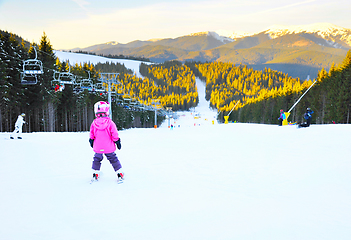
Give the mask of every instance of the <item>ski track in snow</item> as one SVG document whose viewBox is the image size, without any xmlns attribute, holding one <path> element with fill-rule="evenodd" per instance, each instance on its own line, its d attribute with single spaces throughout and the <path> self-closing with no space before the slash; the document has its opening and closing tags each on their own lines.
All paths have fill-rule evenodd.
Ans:
<svg viewBox="0 0 351 240">
<path fill-rule="evenodd" d="M 235 123 L 225 124 L 211 123 L 217 113 L 209 109 L 208 104 L 204 99 L 204 84 L 197 80 L 200 102 L 194 111 L 179 112 L 174 129 L 169 129 L 166 120 L 159 129 L 131 129 L 119 131 L 123 148 L 117 152 L 127 178 L 123 184 L 117 184 L 115 173 L 106 158 L 102 163 L 102 176 L 99 182 L 89 184 L 92 173 L 91 166 L 93 152 L 88 143 L 89 133 L 23 133 L 23 140 L 9 140 L 9 133 L 0 133 L 1 166 L 0 171 L 0 209 L 1 215 L 0 238 L 8 240 L 60 240 L 121 239 L 132 240 L 219 239 L 296 240 L 326 239 L 335 240 L 351 239 L 351 173 L 350 155 L 351 125 L 314 125 L 305 129 L 297 129 L 293 126 L 280 127 L 272 125 Z"/>
</svg>

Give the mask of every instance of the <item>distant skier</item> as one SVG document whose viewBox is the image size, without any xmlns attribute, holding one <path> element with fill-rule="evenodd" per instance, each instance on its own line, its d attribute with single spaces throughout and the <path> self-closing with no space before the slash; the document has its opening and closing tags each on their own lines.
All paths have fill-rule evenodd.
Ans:
<svg viewBox="0 0 351 240">
<path fill-rule="evenodd" d="M 10 139 L 14 139 L 14 138 L 16 135 L 18 139 L 22 139 L 22 127 L 25 122 L 24 120 L 25 114 L 23 113 L 19 115 L 16 121 L 15 125 L 15 129 L 12 134 L 11 133 Z"/>
<path fill-rule="evenodd" d="M 283 120 L 287 119 L 286 118 L 286 116 L 283 109 L 280 110 L 280 115 L 278 119 L 279 121 L 279 126 L 282 126 Z"/>
<path fill-rule="evenodd" d="M 100 174 L 101 161 L 103 160 L 103 153 L 107 157 L 115 171 L 117 175 L 117 181 L 121 183 L 124 179 L 124 174 L 121 169 L 122 167 L 120 162 L 115 152 L 116 148 L 121 149 L 121 142 L 119 137 L 117 128 L 115 124 L 109 117 L 109 111 L 110 105 L 108 102 L 100 101 L 94 105 L 94 110 L 96 118 L 91 125 L 90 130 L 90 137 L 89 141 L 92 148 L 95 153 L 93 160 L 92 167 L 93 171 L 93 177 L 92 181 L 98 181 Z"/>
<path fill-rule="evenodd" d="M 302 127 L 309 127 L 311 123 L 312 119 L 312 114 L 315 112 L 313 111 L 309 108 L 307 108 L 305 113 L 304 114 L 304 119 L 307 120 L 303 123 L 301 123 L 297 126 Z"/>
</svg>

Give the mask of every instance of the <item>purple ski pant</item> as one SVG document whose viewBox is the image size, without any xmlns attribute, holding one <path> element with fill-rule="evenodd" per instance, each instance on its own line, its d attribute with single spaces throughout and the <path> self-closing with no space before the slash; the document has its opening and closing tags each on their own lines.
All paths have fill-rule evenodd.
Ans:
<svg viewBox="0 0 351 240">
<path fill-rule="evenodd" d="M 114 169 L 116 171 L 120 169 L 122 167 L 120 161 L 119 161 L 117 156 L 116 153 L 112 152 L 114 153 L 105 153 L 105 155 L 110 162 Z M 95 153 L 94 157 L 93 158 L 92 169 L 95 170 L 100 170 L 101 164 L 102 159 L 103 161 L 103 154 L 101 153 Z"/>
</svg>

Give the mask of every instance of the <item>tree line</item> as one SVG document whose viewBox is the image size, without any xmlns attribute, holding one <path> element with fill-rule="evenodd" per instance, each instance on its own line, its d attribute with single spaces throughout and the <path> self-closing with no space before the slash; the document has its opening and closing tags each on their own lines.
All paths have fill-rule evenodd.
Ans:
<svg viewBox="0 0 351 240">
<path fill-rule="evenodd" d="M 317 81 L 311 89 L 293 109 L 288 120 L 292 122 L 300 122 L 304 121 L 303 114 L 309 106 L 314 112 L 312 122 L 320 124 L 329 123 L 350 123 L 351 95 L 351 51 L 348 52 L 343 62 L 340 66 L 332 65 L 328 73 L 324 68 L 320 70 L 316 79 L 302 81 L 298 78 L 294 78 L 290 77 L 286 74 L 266 68 L 264 71 L 256 71 L 244 65 L 235 66 L 234 64 L 217 62 L 207 63 L 185 63 L 193 69 L 194 73 L 206 82 L 206 97 L 210 102 L 213 107 L 218 109 L 219 113 L 219 120 L 223 122 L 223 116 L 229 114 L 229 121 L 276 124 L 280 109 L 288 111 L 306 90 L 310 87 L 314 80 Z"/>
<path fill-rule="evenodd" d="M 107 100 L 106 91 L 77 90 L 73 85 L 66 85 L 62 91 L 55 91 L 52 83 L 54 71 L 61 72 L 70 72 L 81 78 L 90 78 L 94 84 L 99 82 L 99 72 L 112 72 L 119 73 L 117 79 L 119 83 L 112 85 L 113 94 L 113 118 L 119 129 L 134 127 L 152 127 L 154 122 L 154 113 L 144 105 L 152 105 L 154 101 L 158 101 L 160 106 L 171 108 L 175 110 L 188 110 L 198 104 L 198 97 L 195 76 L 206 82 L 206 99 L 210 101 L 212 107 L 218 109 L 220 120 L 231 111 L 229 120 L 243 122 L 248 122 L 276 124 L 280 108 L 286 112 L 312 83 L 312 80 L 301 80 L 297 78 L 293 78 L 284 73 L 267 68 L 262 71 L 254 70 L 245 65 L 236 65 L 231 63 L 215 62 L 210 63 L 169 61 L 159 64 L 140 63 L 140 73 L 145 77 L 139 78 L 122 64 L 116 63 L 100 63 L 95 65 L 88 63 L 71 64 L 57 59 L 48 38 L 44 32 L 39 44 L 29 44 L 14 34 L 0 31 L 0 132 L 11 132 L 18 115 L 24 111 L 28 123 L 24 130 L 28 132 L 45 131 L 87 131 L 94 118 L 93 104 L 100 100 Z M 351 88 L 350 73 L 351 54 L 349 50 L 341 66 L 332 66 L 328 72 L 323 69 L 318 73 L 317 82 L 311 90 L 291 112 L 290 121 L 302 121 L 302 114 L 308 106 L 315 111 L 313 118 L 314 123 L 350 123 Z M 20 80 L 24 60 L 35 58 L 34 46 L 38 51 L 38 59 L 42 61 L 44 73 L 38 77 L 38 83 L 34 85 L 22 85 Z"/>
<path fill-rule="evenodd" d="M 54 72 L 70 72 L 82 78 L 91 78 L 95 84 L 98 80 L 98 72 L 107 70 L 118 72 L 122 74 L 131 74 L 131 71 L 119 64 L 97 64 L 96 66 L 87 63 L 77 64 L 71 66 L 69 62 L 61 62 L 56 58 L 49 40 L 44 32 L 39 44 L 34 43 L 30 44 L 22 40 L 18 42 L 18 36 L 8 32 L 1 32 L 0 39 L 0 132 L 9 132 L 13 130 L 13 127 L 18 115 L 22 113 L 26 114 L 24 129 L 25 132 L 53 131 L 85 131 L 89 130 L 90 125 L 94 118 L 93 106 L 96 101 L 107 100 L 107 96 L 106 92 L 96 92 L 87 90 L 81 91 L 77 91 L 73 85 L 66 84 L 62 91 L 55 91 L 54 86 L 52 81 Z M 154 113 L 151 111 L 135 111 L 135 109 L 127 108 L 122 105 L 112 104 L 113 114 L 113 118 L 119 129 L 134 127 L 153 127 L 154 121 Z M 35 58 L 34 46 L 37 50 L 37 59 L 43 63 L 43 74 L 38 75 L 38 80 L 37 84 L 29 85 L 21 85 L 21 72 L 23 72 L 23 61 Z M 157 117 L 162 119 L 162 115 Z"/>
<path fill-rule="evenodd" d="M 153 64 L 149 65 L 141 62 L 140 69 L 140 73 L 145 76 L 144 81 L 149 81 L 155 89 L 155 93 L 157 98 L 159 99 L 162 106 L 171 107 L 174 111 L 181 110 L 188 110 L 198 104 L 198 94 L 195 79 L 195 75 L 189 67 L 177 61 L 166 61 L 165 63 L 159 64 Z M 140 96 L 141 101 L 148 101 L 145 96 Z M 146 94 L 151 91 L 145 91 Z"/>
<path fill-rule="evenodd" d="M 350 123 L 351 91 L 351 53 L 349 50 L 343 62 L 339 67 L 332 65 L 328 73 L 324 68 L 319 71 L 315 84 L 296 106 L 292 111 L 288 120 L 292 122 L 300 122 L 304 121 L 303 114 L 309 106 L 314 112 L 312 122 L 317 124 L 340 123 L 346 124 Z M 288 91 L 281 94 L 268 94 L 269 97 L 264 97 L 261 99 L 255 99 L 230 114 L 230 120 L 244 122 L 269 123 L 275 124 L 280 109 L 288 110 L 306 90 L 312 84 L 312 80 L 302 85 L 301 91 Z M 228 113 L 225 110 L 223 114 Z"/>
</svg>

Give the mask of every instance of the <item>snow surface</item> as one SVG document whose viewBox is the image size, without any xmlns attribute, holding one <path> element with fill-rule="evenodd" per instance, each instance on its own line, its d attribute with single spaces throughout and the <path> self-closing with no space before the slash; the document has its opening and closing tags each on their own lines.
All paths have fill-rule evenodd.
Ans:
<svg viewBox="0 0 351 240">
<path fill-rule="evenodd" d="M 297 129 L 291 126 L 286 127 L 252 124 L 205 124 L 208 120 L 193 119 L 190 112 L 178 114 L 180 127 L 169 129 L 165 123 L 160 129 L 132 129 L 121 131 L 122 149 L 117 152 L 126 174 L 125 183 L 117 185 L 115 174 L 107 160 L 102 161 L 103 176 L 99 182 L 89 185 L 93 152 L 88 143 L 88 133 L 26 133 L 23 140 L 8 140 L 9 133 L 1 133 L 0 203 L 1 221 L 0 227 L 1 239 L 36 239 L 226 239 L 349 239 L 351 235 L 351 183 L 350 147 L 351 125 L 313 125 L 307 129 Z M 205 115 L 213 112 L 208 110 Z"/>
<path fill-rule="evenodd" d="M 129 69 L 133 70 L 137 77 L 142 77 L 139 71 L 139 67 L 142 61 L 133 60 L 125 59 L 114 59 L 93 55 L 84 54 L 68 52 L 60 51 L 54 51 L 55 55 L 59 58 L 60 61 L 65 61 L 69 60 L 70 64 L 83 63 L 89 63 L 93 64 L 110 62 L 124 64 L 125 67 Z M 150 64 L 149 62 L 145 62 L 143 63 Z"/>
<path fill-rule="evenodd" d="M 174 129 L 170 129 L 166 120 L 159 129 L 132 129 L 119 131 L 123 148 L 117 152 L 127 178 L 123 184 L 117 184 L 115 173 L 106 158 L 102 163 L 102 176 L 99 182 L 89 184 L 92 175 L 91 168 L 93 152 L 88 143 L 89 132 L 67 133 L 23 133 L 23 140 L 9 140 L 9 133 L 0 133 L 1 166 L 0 171 L 0 220 L 0 239 L 9 240 L 88 240 L 105 239 L 146 240 L 243 239 L 272 240 L 351 239 L 351 170 L 350 155 L 351 125 L 314 125 L 305 129 L 297 129 L 293 126 L 280 127 L 272 125 L 235 123 L 225 124 L 211 123 L 217 113 L 208 108 L 208 103 L 204 99 L 204 85 L 198 81 L 200 105 L 191 112 L 180 112 Z"/>
<path fill-rule="evenodd" d="M 241 31 L 233 31 L 221 29 L 219 30 L 214 31 L 220 36 L 226 37 L 234 40 L 240 38 L 241 38 L 253 35 L 255 34 L 253 33 Z"/>
</svg>

